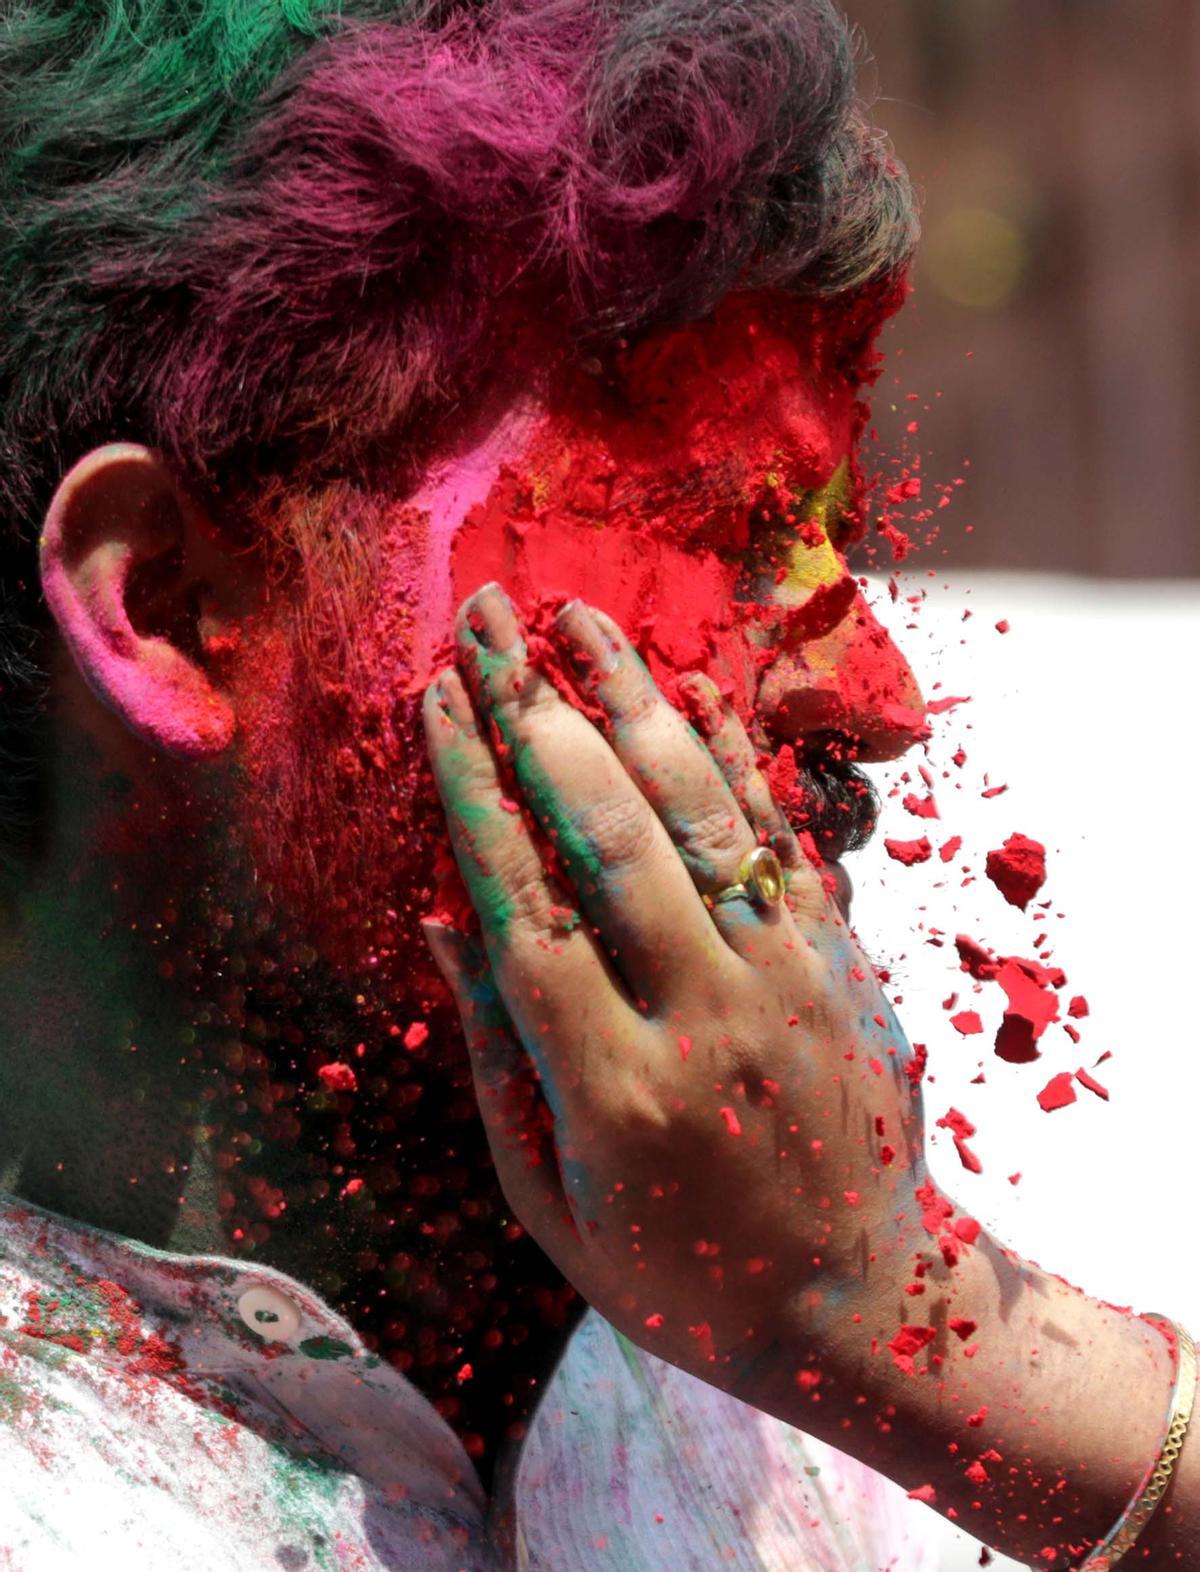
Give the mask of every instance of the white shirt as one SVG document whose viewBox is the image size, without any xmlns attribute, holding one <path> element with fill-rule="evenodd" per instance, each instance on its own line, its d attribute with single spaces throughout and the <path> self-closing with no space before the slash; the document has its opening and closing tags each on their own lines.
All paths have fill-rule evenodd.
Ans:
<svg viewBox="0 0 1200 1572">
<path fill-rule="evenodd" d="M 470 1460 L 447 1424 L 404 1377 L 364 1347 L 350 1326 L 301 1284 L 283 1274 L 221 1258 L 170 1255 L 0 1198 L 0 1570 L 22 1572 L 116 1566 L 131 1572 L 488 1572 L 512 1565 L 535 1572 L 882 1572 L 917 1572 L 926 1562 L 903 1526 L 894 1491 L 866 1469 L 633 1347 L 592 1311 L 584 1318 L 540 1401 L 512 1474 L 512 1510 L 490 1508 Z M 499 1515 L 515 1521 L 515 1546 L 492 1532 Z"/>
</svg>

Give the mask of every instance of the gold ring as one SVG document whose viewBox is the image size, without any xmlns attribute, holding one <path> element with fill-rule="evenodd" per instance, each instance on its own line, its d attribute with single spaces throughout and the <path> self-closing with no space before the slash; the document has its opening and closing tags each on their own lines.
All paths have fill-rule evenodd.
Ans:
<svg viewBox="0 0 1200 1572">
<path fill-rule="evenodd" d="M 777 855 L 769 846 L 759 846 L 750 853 L 739 870 L 737 879 L 714 893 L 702 897 L 710 909 L 731 900 L 744 899 L 766 910 L 783 904 L 786 892 L 786 881 L 784 871 Z"/>
</svg>

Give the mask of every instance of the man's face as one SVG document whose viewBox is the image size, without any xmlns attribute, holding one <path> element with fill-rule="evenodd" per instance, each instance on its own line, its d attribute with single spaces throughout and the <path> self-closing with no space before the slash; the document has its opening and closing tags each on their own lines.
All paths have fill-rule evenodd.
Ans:
<svg viewBox="0 0 1200 1572">
<path fill-rule="evenodd" d="M 423 814 L 413 703 L 438 663 L 459 600 L 490 578 L 502 582 L 521 609 L 549 665 L 555 655 L 539 635 L 562 600 L 578 595 L 608 612 L 629 632 L 669 698 L 687 670 L 707 670 L 751 724 L 759 745 L 788 763 L 774 778 L 785 794 L 798 778 L 793 766 L 825 757 L 864 761 L 896 757 L 922 732 L 922 699 L 906 661 L 868 611 L 843 554 L 862 525 L 855 447 L 865 414 L 832 317 L 781 297 L 730 297 L 705 322 L 655 334 L 637 347 L 531 384 L 531 395 L 484 437 L 438 468 L 417 496 L 361 520 L 315 520 L 306 578 L 282 617 L 265 617 L 238 668 L 247 782 L 243 808 L 254 854 L 274 883 L 296 893 L 325 950 L 345 964 L 377 968 L 408 949 L 400 940 L 437 901 L 433 821 Z M 803 821 L 803 790 L 789 805 Z"/>
</svg>

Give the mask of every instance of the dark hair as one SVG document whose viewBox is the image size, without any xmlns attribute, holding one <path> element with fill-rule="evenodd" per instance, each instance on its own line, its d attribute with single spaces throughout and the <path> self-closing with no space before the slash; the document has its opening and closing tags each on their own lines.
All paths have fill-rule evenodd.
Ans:
<svg viewBox="0 0 1200 1572">
<path fill-rule="evenodd" d="M 24 0 L 6 8 L 0 43 L 0 501 L 11 534 L 5 579 L 30 593 L 33 532 L 57 477 L 93 444 L 118 437 L 148 442 L 199 482 L 226 475 L 299 484 L 354 471 L 464 399 L 505 349 L 505 325 L 534 310 L 567 342 L 595 342 L 702 315 L 733 287 L 778 286 L 808 294 L 839 294 L 902 271 L 917 228 L 909 183 L 855 103 L 852 36 L 831 0 L 334 0 Z"/>
</svg>

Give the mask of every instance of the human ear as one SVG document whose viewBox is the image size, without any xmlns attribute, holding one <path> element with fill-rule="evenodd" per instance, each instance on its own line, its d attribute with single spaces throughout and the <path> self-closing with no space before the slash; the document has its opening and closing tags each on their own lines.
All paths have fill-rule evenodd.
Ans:
<svg viewBox="0 0 1200 1572">
<path fill-rule="evenodd" d="M 154 453 L 140 445 L 120 443 L 97 448 L 80 460 L 60 482 L 47 513 L 40 542 L 40 572 L 45 599 L 82 676 L 99 699 L 142 739 L 176 758 L 213 758 L 228 746 L 236 726 L 233 706 L 206 669 L 198 624 L 202 600 L 213 590 L 205 570 L 212 566 L 212 545 L 204 542 L 198 509 L 180 491 L 170 471 Z"/>
</svg>

